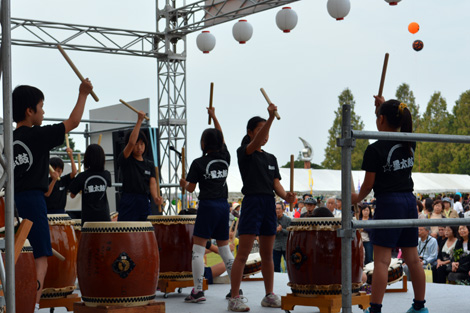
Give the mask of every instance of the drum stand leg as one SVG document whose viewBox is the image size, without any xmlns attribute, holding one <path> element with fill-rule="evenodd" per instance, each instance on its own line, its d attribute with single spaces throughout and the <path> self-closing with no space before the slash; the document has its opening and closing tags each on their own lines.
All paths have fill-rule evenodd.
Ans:
<svg viewBox="0 0 470 313">
<path fill-rule="evenodd" d="M 40 308 L 47 308 L 64 307 L 69 311 L 74 311 L 74 303 L 82 301 L 81 300 L 81 298 L 77 295 L 79 294 L 71 294 L 64 298 L 48 299 L 40 299 Z"/>
<path fill-rule="evenodd" d="M 386 289 L 385 292 L 388 293 L 405 292 L 407 292 L 407 277 L 405 274 L 402 278 L 402 288 L 390 289 Z"/>
<path fill-rule="evenodd" d="M 160 291 L 164 293 L 164 298 L 168 298 L 168 293 L 174 292 L 178 287 L 178 293 L 182 293 L 182 288 L 191 287 L 195 286 L 193 280 L 183 280 L 185 281 L 173 280 L 159 279 L 158 283 L 158 287 Z M 208 290 L 208 283 L 206 279 L 204 279 L 203 284 L 203 290 Z"/>
<path fill-rule="evenodd" d="M 165 313 L 165 302 L 157 302 L 153 301 L 146 305 L 142 306 L 131 307 L 121 306 L 107 306 L 87 307 L 83 302 L 75 303 L 74 306 L 74 312 L 77 313 L 137 313 Z"/>
<path fill-rule="evenodd" d="M 281 297 L 281 309 L 287 312 L 294 309 L 294 305 L 310 306 L 314 306 L 319 308 L 321 313 L 339 313 L 342 307 L 342 299 L 341 295 L 329 296 L 303 297 L 296 296 L 292 294 L 288 294 Z M 364 293 L 360 293 L 360 294 L 352 296 L 352 305 L 358 305 L 361 309 L 365 309 L 369 307 L 370 300 L 370 296 Z"/>
</svg>

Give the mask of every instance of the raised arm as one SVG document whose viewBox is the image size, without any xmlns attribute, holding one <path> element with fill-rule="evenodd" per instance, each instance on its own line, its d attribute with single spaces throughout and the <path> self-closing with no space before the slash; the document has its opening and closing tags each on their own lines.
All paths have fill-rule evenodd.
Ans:
<svg viewBox="0 0 470 313">
<path fill-rule="evenodd" d="M 68 119 L 63 122 L 65 126 L 65 134 L 76 128 L 79 124 L 82 118 L 87 97 L 90 93 L 92 91 L 93 87 L 89 79 L 87 78 L 80 84 L 78 100 Z"/>
<path fill-rule="evenodd" d="M 135 126 L 130 135 L 129 140 L 123 152 L 125 158 L 127 159 L 130 155 L 132 152 L 137 141 L 137 140 L 142 123 L 145 117 L 145 112 L 139 110 L 138 115 L 138 119 Z"/>
<path fill-rule="evenodd" d="M 277 106 L 275 106 L 272 102 L 268 107 L 269 117 L 265 124 L 262 127 L 259 132 L 255 135 L 253 139 L 248 145 L 246 150 L 246 154 L 249 155 L 253 153 L 254 151 L 259 150 L 265 141 L 269 134 L 269 131 L 275 116 L 274 112 L 277 110 Z"/>
<path fill-rule="evenodd" d="M 220 131 L 223 135 L 223 132 L 220 124 L 215 114 L 215 108 L 213 107 L 211 108 L 207 108 L 209 116 L 211 117 L 214 123 L 214 127 Z M 224 142 L 225 144 L 225 141 Z"/>
</svg>

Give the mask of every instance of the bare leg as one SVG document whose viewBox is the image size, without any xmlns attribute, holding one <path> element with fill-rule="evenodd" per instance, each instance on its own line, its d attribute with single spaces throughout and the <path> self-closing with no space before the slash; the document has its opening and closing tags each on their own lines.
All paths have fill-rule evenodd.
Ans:
<svg viewBox="0 0 470 313">
<path fill-rule="evenodd" d="M 40 284 L 40 288 L 37 292 L 36 299 L 36 303 L 39 303 L 43 288 L 44 281 L 47 271 L 48 263 L 47 258 L 48 257 L 44 256 L 35 259 L 35 264 L 37 276 L 37 280 L 38 280 Z"/>
<path fill-rule="evenodd" d="M 415 300 L 420 301 L 424 301 L 425 298 L 426 280 L 423 268 L 420 262 L 418 254 L 416 247 L 411 247 L 407 248 L 401 248 L 402 250 L 403 256 L 412 277 L 412 283 L 414 292 Z"/>
<path fill-rule="evenodd" d="M 211 266 L 212 276 L 213 278 L 218 277 L 226 271 L 225 265 L 224 262 L 220 262 L 215 265 Z"/>
<path fill-rule="evenodd" d="M 239 296 L 239 291 L 245 265 L 252 248 L 255 237 L 255 235 L 251 235 L 247 234 L 248 235 L 239 235 L 239 246 L 237 254 L 232 267 L 231 276 L 231 294 L 232 298 Z"/>
<path fill-rule="evenodd" d="M 388 281 L 388 268 L 390 264 L 391 260 L 391 248 L 374 245 L 374 270 L 372 278 L 372 284 L 371 303 L 382 304 L 383 299 L 386 288 Z"/>
<path fill-rule="evenodd" d="M 259 236 L 260 254 L 262 262 L 262 273 L 264 280 L 266 294 L 273 293 L 274 273 L 273 253 L 273 249 L 275 238 L 274 234 L 271 236 Z"/>
</svg>

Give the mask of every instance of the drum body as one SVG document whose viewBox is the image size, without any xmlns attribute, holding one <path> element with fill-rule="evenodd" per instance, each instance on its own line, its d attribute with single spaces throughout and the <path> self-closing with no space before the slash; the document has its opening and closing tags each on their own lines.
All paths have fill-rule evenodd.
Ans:
<svg viewBox="0 0 470 313">
<path fill-rule="evenodd" d="M 66 214 L 49 214 L 48 217 L 51 241 L 52 248 L 59 252 L 65 258 L 64 262 L 55 257 L 48 257 L 48 268 L 44 282 L 43 291 L 41 298 L 49 299 L 65 297 L 73 292 L 75 288 L 76 274 L 77 251 L 78 247 L 77 241 L 72 224 L 72 219 Z"/>
<path fill-rule="evenodd" d="M 82 299 L 86 306 L 94 307 L 100 305 L 139 306 L 148 304 L 150 300 L 154 299 L 158 281 L 159 263 L 159 253 L 152 225 L 148 222 L 88 222 L 83 225 L 78 254 L 77 272 Z"/>
<path fill-rule="evenodd" d="M 81 219 L 73 219 L 72 222 L 73 228 L 76 236 L 77 244 L 78 245 L 79 245 L 81 234 Z"/>
<path fill-rule="evenodd" d="M 158 242 L 160 254 L 160 279 L 175 280 L 193 280 L 192 271 L 192 239 L 196 215 L 189 215 L 167 216 L 155 215 L 147 217 L 154 227 L 157 242 Z"/>
<path fill-rule="evenodd" d="M 16 312 L 27 313 L 33 313 L 36 301 L 37 287 L 37 277 L 35 263 L 32 248 L 27 240 L 22 250 L 15 266 L 15 298 Z M 4 259 L 4 250 L 2 250 L 2 256 Z"/>
<path fill-rule="evenodd" d="M 261 269 L 262 263 L 260 255 L 258 252 L 254 252 L 249 255 L 246 263 L 244 268 L 243 275 L 244 276 L 254 275 L 255 274 L 261 272 Z"/>
<path fill-rule="evenodd" d="M 387 284 L 389 285 L 401 280 L 404 274 L 403 271 L 403 260 L 396 258 L 392 258 L 388 270 L 388 280 Z M 374 262 L 372 262 L 367 264 L 364 268 L 364 272 L 367 276 L 367 283 L 371 285 L 372 283 L 372 279 L 374 268 Z"/>
<path fill-rule="evenodd" d="M 341 238 L 337 237 L 336 231 L 341 228 L 341 218 L 299 218 L 293 220 L 288 228 L 289 234 L 286 251 L 287 265 L 287 270 L 289 278 L 289 285 L 296 296 L 313 297 L 319 295 L 337 295 L 341 294 Z M 354 239 L 351 243 L 352 249 L 352 288 L 353 292 L 358 292 L 361 285 L 363 254 L 363 247 L 361 237 L 359 231 L 356 231 L 356 235 Z"/>
</svg>

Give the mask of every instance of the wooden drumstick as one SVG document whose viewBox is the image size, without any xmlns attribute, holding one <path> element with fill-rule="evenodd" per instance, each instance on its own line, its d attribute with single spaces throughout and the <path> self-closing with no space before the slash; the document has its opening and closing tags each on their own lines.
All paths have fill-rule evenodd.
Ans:
<svg viewBox="0 0 470 313">
<path fill-rule="evenodd" d="M 271 104 L 272 103 L 267 94 L 263 88 L 260 88 L 260 90 L 263 95 L 268 103 L 269 104 Z M 277 109 L 274 113 L 277 119 L 280 120 L 280 116 L 277 111 Z"/>
<path fill-rule="evenodd" d="M 78 77 L 82 82 L 85 80 L 85 79 L 74 64 L 65 51 L 61 46 L 62 45 L 57 45 L 57 47 L 65 59 Z M 99 102 L 99 98 L 97 96 L 94 92 L 95 91 L 91 91 L 90 93 L 93 98 L 96 102 Z"/>
<path fill-rule="evenodd" d="M 123 100 L 121 99 L 119 99 L 120 102 L 136 113 L 139 113 L 139 111 L 135 108 Z M 149 117 L 145 116 L 144 117 L 147 121 L 150 120 Z"/>
<path fill-rule="evenodd" d="M 98 145 L 101 145 L 102 135 L 103 134 L 100 134 L 98 140 Z"/>
<path fill-rule="evenodd" d="M 50 173 L 51 173 L 55 172 L 54 168 L 50 165 L 49 164 L 49 169 Z M 59 181 L 60 181 L 60 176 L 56 179 Z"/>
<path fill-rule="evenodd" d="M 67 149 L 68 148 L 70 148 L 70 145 L 69 138 L 68 134 L 65 134 L 65 140 Z"/>
<path fill-rule="evenodd" d="M 161 197 L 160 189 L 159 174 L 159 170 L 157 166 L 155 166 L 156 180 L 157 196 L 160 197 Z M 160 204 L 158 204 L 157 207 L 158 207 L 158 211 L 161 212 L 162 212 L 162 208 Z"/>
<path fill-rule="evenodd" d="M 186 148 L 182 147 L 182 152 L 181 150 L 182 157 L 181 155 L 182 169 L 182 178 L 185 179 L 185 149 Z M 182 189 L 182 194 L 185 195 L 185 191 L 186 191 L 184 187 Z"/>
<path fill-rule="evenodd" d="M 214 84 L 215 83 L 211 82 L 210 89 L 210 93 L 209 108 L 212 109 L 213 105 L 213 94 Z M 208 123 L 210 126 L 211 124 L 211 120 L 212 120 L 210 115 L 209 114 Z"/>
<path fill-rule="evenodd" d="M 291 155 L 290 160 L 290 192 L 293 193 L 294 191 L 294 155 Z M 293 202 L 292 202 L 288 205 L 290 205 L 290 210 L 292 213 L 293 209 Z"/>
<path fill-rule="evenodd" d="M 389 55 L 389 53 L 386 53 L 384 59 L 382 74 L 379 87 L 378 96 L 381 97 L 383 93 L 384 84 L 385 80 L 388 63 Z M 376 113 L 375 111 L 376 115 L 379 107 L 377 106 L 376 106 Z"/>
<path fill-rule="evenodd" d="M 81 170 L 81 155 L 79 152 L 77 155 L 78 171 L 80 174 Z"/>
<path fill-rule="evenodd" d="M 65 261 L 65 257 L 59 253 L 59 252 L 52 248 L 52 250 L 53 256 L 57 257 L 60 261 Z"/>
</svg>

